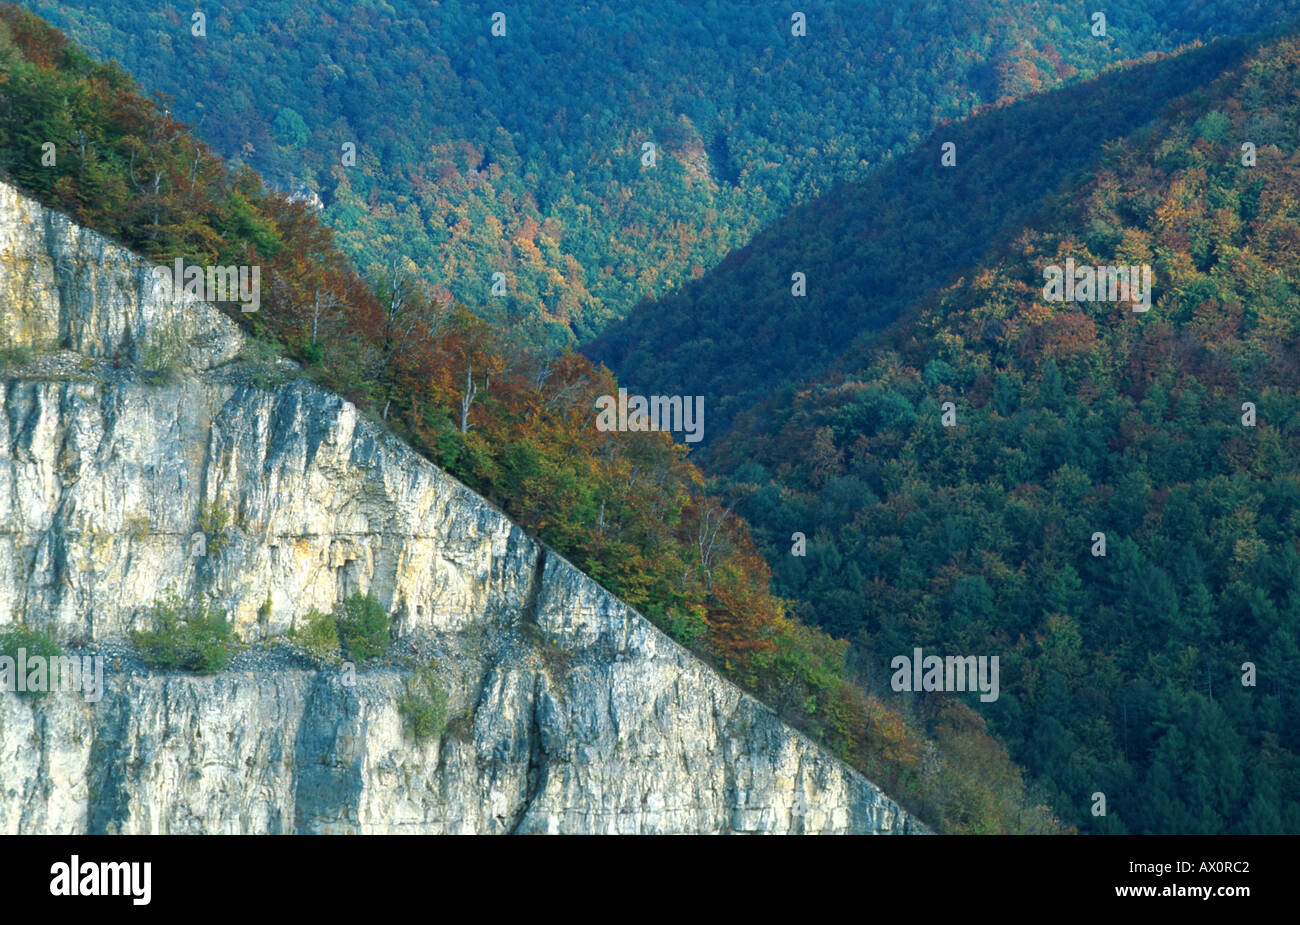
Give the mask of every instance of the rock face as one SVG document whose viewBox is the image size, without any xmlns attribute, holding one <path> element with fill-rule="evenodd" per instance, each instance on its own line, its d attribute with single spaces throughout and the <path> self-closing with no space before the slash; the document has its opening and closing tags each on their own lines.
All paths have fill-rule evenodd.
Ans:
<svg viewBox="0 0 1300 925">
<path fill-rule="evenodd" d="M 431 832 L 479 833 L 814 832 L 909 833 L 924 829 L 874 785 L 821 750 L 554 553 L 527 536 L 496 508 L 364 418 L 354 406 L 302 380 L 251 384 L 236 359 L 245 343 L 237 327 L 211 305 L 154 295 L 148 263 L 0 183 L 0 336 L 39 355 L 0 377 L 0 623 L 37 627 L 86 652 L 111 652 L 102 701 L 60 691 L 36 701 L 0 693 L 0 832 Z M 397 705 L 410 671 L 393 667 L 351 672 L 265 651 L 246 653 L 217 676 L 148 672 L 119 644 L 169 588 L 185 599 L 209 598 L 229 612 L 242 639 L 270 644 L 315 607 L 327 612 L 352 591 L 373 592 L 393 616 L 395 639 L 433 666 L 448 695 L 448 731 L 420 742 L 405 733 Z M 148 385 L 130 364 L 158 330 L 170 331 L 174 354 L 186 371 L 172 384 Z M 230 515 L 227 527 L 200 531 L 200 506 Z"/>
</svg>

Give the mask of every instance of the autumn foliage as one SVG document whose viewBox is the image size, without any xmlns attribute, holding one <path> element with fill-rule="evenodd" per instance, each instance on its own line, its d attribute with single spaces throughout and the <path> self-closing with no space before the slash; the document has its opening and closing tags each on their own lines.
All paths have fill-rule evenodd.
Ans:
<svg viewBox="0 0 1300 925">
<path fill-rule="evenodd" d="M 844 757 L 874 774 L 896 780 L 916 774 L 924 740 L 902 715 L 867 697 L 846 664 L 846 644 L 794 619 L 770 592 L 771 574 L 740 517 L 720 504 L 682 447 L 664 433 L 602 433 L 594 427 L 595 397 L 618 391 L 613 375 L 572 351 L 539 352 L 421 283 L 418 268 L 396 255 L 366 267 L 364 275 L 350 264 L 308 204 L 268 192 L 251 171 L 232 172 L 115 66 L 96 64 L 40 19 L 7 3 L 0 8 L 0 166 L 11 180 L 47 204 L 157 260 L 261 265 L 263 307 L 251 317 L 228 305 L 230 315 L 253 334 L 300 362 L 308 375 L 357 404 L 438 464 L 504 508 L 516 521 L 674 636 Z M 40 166 L 41 143 L 57 143 L 57 166 Z M 913 796 L 925 816 L 934 807 L 921 787 Z M 397 241 L 379 242 L 394 255 Z"/>
</svg>

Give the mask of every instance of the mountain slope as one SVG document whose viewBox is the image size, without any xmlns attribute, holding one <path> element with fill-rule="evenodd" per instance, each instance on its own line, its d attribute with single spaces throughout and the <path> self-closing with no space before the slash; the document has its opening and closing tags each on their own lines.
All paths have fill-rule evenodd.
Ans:
<svg viewBox="0 0 1300 925">
<path fill-rule="evenodd" d="M 793 387 L 824 372 L 859 338 L 869 338 L 925 295 L 968 271 L 994 245 L 1008 241 L 1055 196 L 1071 191 L 1114 143 L 1139 131 L 1200 80 L 1237 65 L 1252 46 L 1253 39 L 1227 40 L 1181 55 L 1117 69 L 1092 82 L 1037 95 L 936 130 L 925 143 L 876 172 L 866 182 L 844 185 L 771 224 L 709 275 L 656 302 L 646 302 L 583 349 L 610 367 L 631 390 L 704 395 L 711 414 L 709 441 L 724 433 L 736 415 L 760 405 L 777 389 Z M 956 145 L 956 167 L 940 166 L 943 144 Z M 792 274 L 804 274 L 807 295 L 792 294 Z M 1063 132 L 1059 141 L 1045 131 Z"/>
<path fill-rule="evenodd" d="M 780 592 L 803 618 L 854 641 L 858 669 L 892 706 L 913 695 L 889 695 L 889 657 L 923 646 L 927 651 L 1000 654 L 1004 673 L 1000 699 L 975 707 L 1049 795 L 1054 813 L 1083 832 L 1300 832 L 1300 726 L 1288 692 L 1300 678 L 1300 468 L 1300 266 L 1297 261 L 1300 40 L 1293 30 L 1245 47 L 1208 48 L 978 116 L 950 130 L 959 140 L 956 173 L 918 169 L 915 191 L 862 186 L 808 207 L 661 313 L 660 344 L 706 323 L 729 303 L 733 317 L 774 301 L 780 273 L 806 252 L 829 277 L 810 276 L 810 285 L 861 293 L 854 318 L 871 317 L 873 285 L 884 279 L 885 329 L 837 331 L 826 319 L 843 303 L 824 303 L 808 327 L 809 357 L 791 356 L 771 400 L 736 409 L 732 430 L 716 435 L 707 462 L 756 531 Z M 1089 266 L 1150 265 L 1154 286 L 1149 312 L 1125 302 L 1046 300 L 1044 270 L 1067 262 Z M 964 237 L 964 211 L 994 216 L 984 254 L 926 271 L 928 255 L 957 253 L 925 219 L 936 214 Z M 739 335 L 710 364 L 697 344 L 695 381 L 733 388 L 752 361 Z M 1018 197 L 1014 208 L 988 210 L 974 195 L 955 196 L 941 214 L 926 209 L 952 187 Z M 835 244 L 871 216 L 885 216 L 876 248 L 850 243 L 837 264 Z M 775 341 L 802 332 L 771 312 L 754 323 Z M 808 536 L 807 557 L 790 555 L 794 530 Z M 1091 134 L 1111 113 L 1132 121 Z M 1201 76 L 1184 95 L 1176 86 L 1190 71 Z M 1002 141 L 963 156 L 981 136 Z M 1061 189 L 1042 184 L 1060 164 Z M 1107 798 L 1107 814 L 1093 813 L 1097 792 Z M 625 382 L 645 381 L 633 368 L 621 368 Z M 944 426 L 944 402 L 952 402 L 953 426 Z M 901 266 L 904 285 L 887 285 Z M 1070 132 L 1043 138 L 1044 126 Z M 936 143 L 917 154 L 929 163 Z"/>
<path fill-rule="evenodd" d="M 0 383 L 0 621 L 41 628 L 113 657 L 105 698 L 94 704 L 64 693 L 33 704 L 7 693 L 0 701 L 0 828 L 7 832 L 913 832 L 923 828 L 857 773 L 834 760 L 461 485 L 361 417 L 353 406 L 301 380 L 267 389 L 248 383 L 249 367 L 235 361 L 245 337 L 210 304 L 158 297 L 149 264 L 0 184 L 0 310 L 18 346 L 48 351 Z M 426 660 L 446 688 L 451 732 L 412 744 L 399 711 L 407 671 L 381 666 L 350 679 L 344 667 L 305 669 L 283 650 L 255 648 L 215 677 L 150 672 L 113 643 L 137 627 L 167 582 L 185 600 L 206 599 L 229 614 L 245 641 L 275 641 L 315 605 L 327 609 L 352 590 L 367 589 L 395 616 L 398 645 Z M 124 338 L 143 345 L 153 331 L 179 323 L 192 343 L 175 384 L 151 385 L 112 364 Z M 191 542 L 205 504 L 234 512 L 221 544 L 196 557 Z"/>
</svg>

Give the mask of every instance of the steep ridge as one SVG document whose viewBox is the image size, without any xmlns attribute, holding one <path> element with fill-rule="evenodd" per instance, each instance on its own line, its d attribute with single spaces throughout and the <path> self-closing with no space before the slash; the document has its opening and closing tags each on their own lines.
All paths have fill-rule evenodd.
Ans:
<svg viewBox="0 0 1300 925">
<path fill-rule="evenodd" d="M 1000 698 L 978 708 L 988 727 L 1047 792 L 1054 813 L 1084 833 L 1251 833 L 1300 831 L 1300 726 L 1288 692 L 1299 682 L 1300 537 L 1300 312 L 1297 220 L 1300 38 L 1292 27 L 1252 44 L 1243 60 L 1220 72 L 1213 48 L 1102 79 L 1081 99 L 1075 87 L 969 120 L 965 137 L 1004 137 L 1004 146 L 970 152 L 946 184 L 937 164 L 913 193 L 845 191 L 858 217 L 884 214 L 883 231 L 901 239 L 876 253 L 906 255 L 902 261 L 853 265 L 870 248 L 848 241 L 834 286 L 868 295 L 838 308 L 894 306 L 899 315 L 885 330 L 850 331 L 821 352 L 794 356 L 826 364 L 819 376 L 793 376 L 773 400 L 745 409 L 710 449 L 709 469 L 754 529 L 784 599 L 826 631 L 851 639 L 880 691 L 888 679 L 886 656 L 920 644 L 948 651 L 1000 653 L 1004 672 Z M 936 282 L 912 256 L 945 243 L 936 226 L 898 221 L 943 203 L 959 228 L 959 209 L 988 215 L 988 202 L 971 196 L 945 202 L 944 186 L 1020 197 L 1061 164 L 1081 169 L 990 238 L 973 264 L 939 264 L 955 278 Z M 1149 305 L 1107 296 L 1055 299 L 1044 287 L 1052 267 L 1144 267 L 1150 271 Z M 778 300 L 800 303 L 778 285 L 782 251 L 753 252 L 736 261 L 750 270 L 700 287 L 749 314 Z M 773 240 L 827 259 L 837 253 L 814 241 L 822 231 L 805 216 Z M 715 350 L 723 363 L 685 374 L 742 380 L 746 361 L 767 351 Z M 1122 113 L 1139 117 L 1103 146 L 1087 129 Z M 773 312 L 755 323 L 811 342 L 827 328 L 800 329 Z M 871 280 L 915 274 L 914 292 L 903 282 L 873 306 Z M 788 554 L 795 529 L 809 536 L 805 558 Z M 719 321 L 707 302 L 680 317 Z M 1180 70 L 1190 78 L 1169 98 L 1168 75 Z M 1109 813 L 1096 815 L 1086 796 L 1101 792 Z M 1069 128 L 1070 139 L 1041 137 L 1045 127 Z M 828 221 L 829 240 L 853 225 Z"/>
<path fill-rule="evenodd" d="M 240 359 L 245 337 L 212 306 L 186 298 L 166 300 L 152 286 L 149 263 L 0 184 L 0 325 L 10 343 L 37 353 L 0 384 L 0 621 L 44 629 L 76 650 L 110 656 L 106 694 L 97 704 L 64 692 L 34 702 L 0 695 L 0 832 L 922 832 L 925 828 L 866 780 L 780 721 L 773 712 L 715 674 L 636 613 L 514 526 L 501 512 L 364 418 L 351 404 L 291 375 L 290 363 L 253 377 Z M 398 704 L 406 672 L 390 666 L 357 673 L 311 668 L 270 644 L 314 606 L 326 609 L 354 590 L 372 591 L 393 616 L 398 644 L 431 660 L 448 692 L 448 732 L 427 744 L 405 738 Z M 230 612 L 236 632 L 256 645 L 215 677 L 147 671 L 121 641 L 168 586 L 186 600 L 206 597 Z M 178 383 L 147 384 L 129 366 L 164 331 L 186 370 Z M 200 503 L 222 506 L 234 515 L 220 548 L 193 555 Z"/>
<path fill-rule="evenodd" d="M 844 183 L 825 196 L 791 210 L 705 276 L 656 301 L 646 301 L 583 348 L 590 357 L 607 365 L 632 392 L 703 395 L 711 417 L 705 443 L 712 446 L 739 417 L 762 418 L 768 405 L 785 401 L 806 382 L 837 368 L 839 360 L 897 320 L 908 307 L 958 278 L 986 255 L 1004 245 L 1057 196 L 1069 192 L 1114 143 L 1137 134 L 1193 88 L 1234 67 L 1259 43 L 1254 38 L 1233 38 L 1171 57 L 1127 65 L 1086 82 L 1032 96 L 938 128 L 921 144 L 859 183 Z M 944 143 L 955 144 L 955 166 L 943 167 L 940 158 Z M 793 273 L 803 273 L 807 295 L 792 294 Z"/>
</svg>

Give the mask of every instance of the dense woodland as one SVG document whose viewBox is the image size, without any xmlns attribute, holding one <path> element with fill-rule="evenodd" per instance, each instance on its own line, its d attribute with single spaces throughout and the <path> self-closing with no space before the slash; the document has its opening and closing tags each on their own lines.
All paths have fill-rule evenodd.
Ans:
<svg viewBox="0 0 1300 925">
<path fill-rule="evenodd" d="M 995 704 L 971 704 L 1049 796 L 1054 813 L 1082 832 L 1300 832 L 1300 722 L 1293 693 L 1300 676 L 1300 109 L 1295 90 L 1300 40 L 1291 34 L 1259 42 L 1233 42 L 1123 70 L 1090 83 L 977 115 L 964 125 L 941 128 L 920 150 L 926 162 L 838 192 L 801 210 L 691 289 L 640 311 L 667 353 L 627 352 L 624 381 L 699 382 L 710 399 L 728 389 L 751 398 L 704 460 L 749 522 L 774 572 L 776 590 L 805 619 L 853 642 L 851 660 L 870 688 L 891 704 L 889 658 L 922 645 L 928 652 L 1001 654 L 1003 691 Z M 1043 268 L 1071 258 L 1081 265 L 1150 264 L 1156 293 L 1149 313 L 1123 302 L 1045 302 Z M 809 296 L 792 298 L 786 270 L 808 267 Z M 939 167 L 939 144 L 957 138 L 958 167 Z M 790 555 L 795 531 L 808 535 L 807 557 Z M 1091 794 L 1107 794 L 1108 815 L 1092 816 Z M 957 426 L 942 427 L 941 403 L 954 402 Z M 982 226 L 985 255 L 964 260 Z M 742 314 L 754 320 L 740 335 L 725 333 Z M 1258 671 L 1256 687 L 1241 684 L 1246 661 Z M 1092 553 L 1096 532 L 1107 534 L 1106 556 Z M 1243 165 L 1245 141 L 1256 145 L 1256 166 Z M 1256 426 L 1242 426 L 1246 401 L 1256 408 Z"/>
<path fill-rule="evenodd" d="M 230 37 L 195 48 L 182 9 L 60 8 L 58 16 L 99 55 L 120 57 L 216 147 L 200 144 L 114 67 L 100 66 L 15 6 L 0 7 L 0 169 L 33 194 L 154 257 L 263 263 L 264 310 L 242 322 L 511 513 L 520 523 L 947 832 L 1300 832 L 1300 724 L 1290 691 L 1300 678 L 1300 423 L 1297 40 L 1290 33 L 1227 40 L 1105 69 L 1111 62 L 1214 35 L 1272 27 L 1289 4 L 1108 4 L 1109 39 L 1092 38 L 1075 3 L 837 4 L 825 44 L 788 45 L 788 13 L 753 5 L 578 6 L 544 33 L 512 17 L 519 45 L 492 45 L 486 6 L 357 3 L 323 14 L 284 4 L 231 5 L 208 20 Z M 592 400 L 620 383 L 577 353 L 536 349 L 535 319 L 551 343 L 598 334 L 586 350 L 633 391 L 705 395 L 709 448 L 692 462 L 662 434 L 603 434 L 592 428 Z M 1001 656 L 999 700 L 891 693 L 889 659 L 912 650 Z M 1157 285 L 1150 313 L 1111 303 L 1045 303 L 1042 266 L 1070 258 L 1082 264 L 1150 263 Z M 326 198 L 324 213 L 270 192 L 241 163 L 258 165 L 283 189 L 300 181 Z M 486 295 L 490 273 L 504 265 L 511 292 L 500 306 Z M 334 166 L 344 136 L 358 138 L 358 168 Z M 639 144 L 663 141 L 656 172 L 641 170 Z M 43 140 L 59 141 L 59 170 L 38 167 Z M 793 271 L 807 273 L 808 296 L 791 296 Z M 940 426 L 943 401 L 956 403 L 957 427 Z M 943 142 L 957 144 L 956 167 L 939 165 Z M 1107 793 L 1108 816 L 1089 813 L 1095 791 Z M 1257 165 L 1242 166 L 1241 142 L 1256 144 Z M 1257 665 L 1258 686 L 1240 684 L 1245 661 Z M 807 556 L 791 555 L 793 533 L 807 534 Z M 1242 426 L 1242 402 L 1255 403 L 1257 425 Z M 1095 532 L 1107 534 L 1107 556 L 1091 555 Z"/>
<path fill-rule="evenodd" d="M 396 250 L 414 262 L 416 277 L 498 325 L 542 325 L 533 336 L 558 344 L 588 339 L 644 297 L 663 294 L 709 269 L 793 204 L 827 192 L 839 181 L 866 179 L 877 166 L 914 148 L 938 121 L 1008 97 L 1078 79 L 1116 61 L 1162 51 L 1223 31 L 1250 32 L 1273 23 L 1286 1 L 1184 3 L 1177 0 L 1111 0 L 1105 37 L 1092 36 L 1089 8 L 1064 0 L 979 0 L 971 2 L 843 0 L 807 6 L 806 37 L 791 36 L 791 4 L 769 0 L 664 0 L 610 3 L 528 0 L 507 6 L 504 37 L 490 34 L 496 3 L 416 0 L 235 0 L 206 9 L 206 37 L 191 37 L 191 6 L 98 0 L 34 0 L 28 3 L 101 60 L 116 59 L 148 89 L 170 94 L 169 106 L 222 156 L 251 166 L 281 189 L 317 191 L 338 244 L 374 280 L 386 255 Z M 657 166 L 642 167 L 642 144 L 658 145 Z M 357 145 L 356 167 L 341 166 L 341 145 Z M 495 272 L 506 275 L 506 296 L 489 295 Z"/>
<path fill-rule="evenodd" d="M 1056 831 L 1061 829 L 975 712 L 956 700 L 935 700 L 923 716 L 908 718 L 866 691 L 847 665 L 848 644 L 792 618 L 770 590 L 771 577 L 742 520 L 704 489 L 704 478 L 665 433 L 601 433 L 593 427 L 594 397 L 617 390 L 614 378 L 571 350 L 557 356 L 530 350 L 454 302 L 440 300 L 421 285 L 409 261 L 388 260 L 375 286 L 364 282 L 308 205 L 265 190 L 252 171 L 229 172 L 215 154 L 154 103 L 118 67 L 95 63 L 47 23 L 13 5 L 0 5 L 0 172 L 40 200 L 160 261 L 182 256 L 188 261 L 261 265 L 263 305 L 253 316 L 227 305 L 232 317 L 270 347 L 302 361 L 306 374 L 349 398 L 437 463 L 501 505 L 513 518 L 682 642 L 864 772 L 929 822 L 946 831 Z M 40 164 L 43 142 L 56 142 L 57 166 Z"/>
<path fill-rule="evenodd" d="M 1052 212 L 1054 195 L 1068 196 L 1087 179 L 1106 150 L 1152 120 L 1164 107 L 1206 78 L 1238 65 L 1253 41 L 1235 38 L 1179 55 L 1116 68 L 1096 80 L 981 111 L 978 117 L 939 128 L 912 152 L 891 162 L 862 183 L 844 185 L 774 222 L 707 276 L 662 299 L 639 305 L 626 320 L 612 324 L 583 350 L 618 373 L 629 387 L 704 394 L 712 415 L 707 440 L 725 432 L 735 416 L 764 403 L 775 391 L 794 389 L 833 368 L 851 343 L 869 344 L 906 309 L 957 279 L 989 251 L 991 242 L 1008 242 L 1035 214 Z M 955 144 L 956 167 L 941 167 L 942 144 Z M 807 295 L 792 295 L 792 274 L 804 274 Z"/>
</svg>

